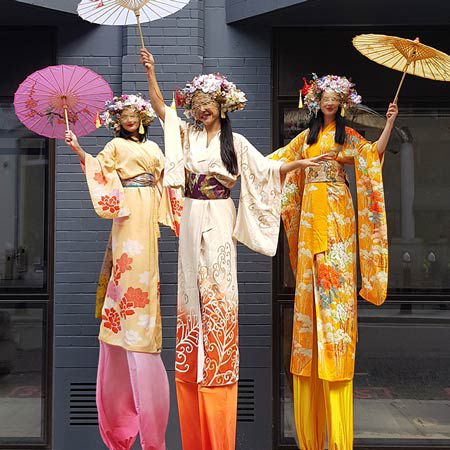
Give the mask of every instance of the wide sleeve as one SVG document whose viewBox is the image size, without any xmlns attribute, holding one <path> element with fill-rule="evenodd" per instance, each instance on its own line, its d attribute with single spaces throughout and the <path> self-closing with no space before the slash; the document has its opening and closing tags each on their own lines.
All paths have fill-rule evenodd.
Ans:
<svg viewBox="0 0 450 450">
<path fill-rule="evenodd" d="M 303 168 L 287 173 L 283 187 L 281 205 L 281 216 L 289 248 L 289 256 L 292 269 L 294 274 L 296 273 L 298 254 L 298 242 L 304 186 L 305 177 Z M 285 162 L 291 162 L 299 159 L 303 159 L 303 150 L 307 135 L 307 129 L 298 135 L 285 146 L 270 154 L 268 158 Z"/>
<path fill-rule="evenodd" d="M 130 212 L 126 205 L 124 192 L 119 175 L 116 170 L 116 153 L 114 141 L 110 141 L 105 147 L 95 158 L 86 153 L 84 172 L 85 171 L 89 191 L 93 206 L 98 216 L 107 219 L 112 219 L 129 216 Z"/>
<path fill-rule="evenodd" d="M 303 159 L 302 152 L 306 137 L 307 133 L 307 130 L 304 130 L 293 139 L 285 146 L 281 148 L 270 154 L 267 158 L 280 161 L 287 162 L 291 162 L 299 159 Z"/>
<path fill-rule="evenodd" d="M 106 295 L 108 284 L 110 280 L 113 267 L 112 250 L 112 234 L 110 233 L 107 245 L 105 252 L 103 261 L 99 276 L 96 293 L 96 301 L 95 318 L 101 319 L 103 307 Z"/>
<path fill-rule="evenodd" d="M 376 305 L 380 305 L 386 300 L 388 281 L 388 252 L 387 225 L 382 172 L 382 164 L 379 157 L 376 143 L 370 143 L 352 129 L 346 129 L 347 136 L 343 151 L 354 157 L 357 193 L 358 216 L 359 252 L 362 283 L 360 294 L 362 298 Z"/>
<path fill-rule="evenodd" d="M 165 106 L 165 120 L 163 125 L 164 129 L 165 153 L 165 173 L 163 183 L 164 187 L 180 188 L 184 189 L 185 183 L 185 173 L 184 156 L 182 142 L 182 137 L 187 138 L 187 124 L 179 119 L 175 109 L 167 106 Z"/>
<path fill-rule="evenodd" d="M 236 223 L 233 235 L 236 239 L 251 249 L 268 256 L 275 256 L 279 232 L 281 201 L 281 190 L 280 169 L 282 162 L 269 160 L 256 150 L 246 139 L 239 135 L 235 135 L 235 147 L 238 159 L 241 178 L 241 188 L 240 199 Z"/>
<path fill-rule="evenodd" d="M 158 222 L 163 225 L 170 227 L 174 232 L 176 236 L 179 236 L 181 215 L 183 208 L 183 197 L 180 189 L 175 189 L 163 186 L 163 180 L 158 181 L 158 188 L 160 196 L 160 201 L 158 211 Z"/>
</svg>

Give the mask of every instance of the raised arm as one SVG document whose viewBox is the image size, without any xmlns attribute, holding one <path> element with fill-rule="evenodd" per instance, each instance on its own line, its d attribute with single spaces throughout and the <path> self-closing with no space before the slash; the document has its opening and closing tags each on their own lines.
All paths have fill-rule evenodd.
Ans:
<svg viewBox="0 0 450 450">
<path fill-rule="evenodd" d="M 396 118 L 398 114 L 398 108 L 396 103 L 390 103 L 386 116 L 387 120 L 384 128 L 377 142 L 377 148 L 380 158 L 384 153 L 386 149 Z"/>
<path fill-rule="evenodd" d="M 160 89 L 156 77 L 153 56 L 147 49 L 143 48 L 140 50 L 141 62 L 145 68 L 148 81 L 149 97 L 153 108 L 160 119 L 164 122 L 165 116 L 165 105 L 163 96 Z"/>
</svg>

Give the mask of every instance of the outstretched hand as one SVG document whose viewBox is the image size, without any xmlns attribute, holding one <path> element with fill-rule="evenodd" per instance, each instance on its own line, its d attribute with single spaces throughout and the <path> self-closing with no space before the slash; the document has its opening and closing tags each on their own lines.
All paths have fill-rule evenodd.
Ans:
<svg viewBox="0 0 450 450">
<path fill-rule="evenodd" d="M 322 155 L 320 155 L 312 158 L 299 160 L 300 163 L 302 168 L 304 168 L 316 166 L 320 166 L 323 162 L 336 159 L 336 154 L 334 153 L 327 153 Z"/>
</svg>

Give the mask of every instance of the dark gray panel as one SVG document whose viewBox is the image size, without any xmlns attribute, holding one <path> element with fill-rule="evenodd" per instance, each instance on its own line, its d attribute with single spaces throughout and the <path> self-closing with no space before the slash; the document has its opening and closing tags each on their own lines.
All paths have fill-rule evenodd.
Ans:
<svg viewBox="0 0 450 450">
<path fill-rule="evenodd" d="M 226 0 L 226 13 L 227 23 L 231 23 L 263 14 L 265 14 L 294 5 L 302 3 L 309 0 Z"/>
<path fill-rule="evenodd" d="M 55 431 L 54 442 L 54 450 L 70 450 L 104 448 L 98 430 L 98 421 L 95 400 L 96 369 L 61 369 L 56 370 L 54 394 L 54 407 L 56 412 L 54 422 Z M 268 449 L 271 441 L 272 426 L 271 421 L 271 370 L 243 369 L 241 373 L 241 379 L 239 383 L 238 398 L 237 450 L 257 450 Z M 170 386 L 171 407 L 166 437 L 167 448 L 173 450 L 181 450 L 181 439 L 179 430 L 174 377 L 173 371 L 168 371 Z M 135 449 L 139 449 L 140 445 L 136 444 Z"/>
<path fill-rule="evenodd" d="M 22 3 L 28 4 L 45 8 L 57 10 L 71 13 L 76 14 L 76 10 L 79 0 L 16 0 L 17 2 Z"/>
</svg>

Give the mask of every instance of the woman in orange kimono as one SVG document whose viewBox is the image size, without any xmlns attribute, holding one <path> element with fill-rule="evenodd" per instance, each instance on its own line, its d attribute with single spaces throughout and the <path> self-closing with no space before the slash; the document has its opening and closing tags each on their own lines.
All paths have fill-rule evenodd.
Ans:
<svg viewBox="0 0 450 450">
<path fill-rule="evenodd" d="M 160 355 L 162 344 L 158 258 L 159 222 L 177 229 L 179 221 L 170 190 L 162 187 L 162 178 L 164 167 L 164 156 L 157 144 L 147 139 L 147 127 L 156 117 L 150 103 L 139 95 L 122 95 L 107 103 L 106 111 L 102 116 L 106 124 L 116 135 L 95 158 L 83 150 L 73 132 L 66 132 L 66 142 L 78 156 L 85 172 L 90 195 L 95 211 L 101 218 L 112 219 L 111 244 L 112 271 L 108 274 L 104 297 L 104 303 L 101 308 L 100 347 L 96 394 L 100 433 L 106 446 L 111 450 L 130 450 L 139 432 L 142 450 L 165 450 L 165 434 L 169 411 L 169 386 L 166 372 Z"/>
<path fill-rule="evenodd" d="M 328 430 L 328 449 L 349 450 L 353 448 L 353 381 L 357 333 L 356 251 L 357 243 L 354 209 L 343 164 L 354 164 L 357 184 L 359 252 L 362 283 L 360 295 L 369 302 L 380 305 L 385 301 L 387 287 L 388 261 L 387 229 L 382 178 L 382 160 L 398 111 L 396 104 L 389 104 L 386 125 L 378 141 L 372 144 L 344 124 L 345 109 L 356 106 L 361 100 L 352 83 L 344 77 L 330 75 L 314 79 L 302 89 L 306 105 L 313 115 L 309 127 L 284 147 L 272 154 L 268 158 L 284 161 L 303 160 L 302 169 L 288 174 L 284 188 L 282 215 L 289 245 L 291 265 L 296 279 L 291 362 L 294 390 L 294 414 L 298 439 L 302 450 L 322 450 L 325 446 L 326 427 Z"/>
</svg>

